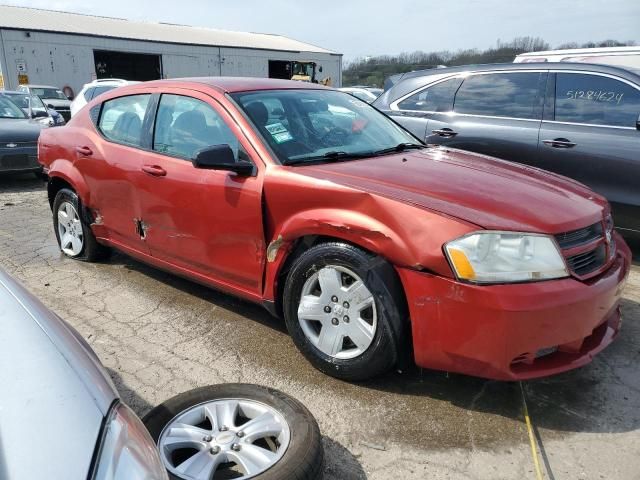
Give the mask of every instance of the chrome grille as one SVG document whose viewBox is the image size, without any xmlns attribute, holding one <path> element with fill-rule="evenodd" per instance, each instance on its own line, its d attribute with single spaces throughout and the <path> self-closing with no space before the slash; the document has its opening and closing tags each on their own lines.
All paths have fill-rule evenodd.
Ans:
<svg viewBox="0 0 640 480">
<path fill-rule="evenodd" d="M 602 238 L 603 234 L 602 224 L 599 222 L 584 228 L 556 235 L 556 239 L 560 247 L 564 249 L 572 248 L 590 243 L 591 242 Z"/>
</svg>

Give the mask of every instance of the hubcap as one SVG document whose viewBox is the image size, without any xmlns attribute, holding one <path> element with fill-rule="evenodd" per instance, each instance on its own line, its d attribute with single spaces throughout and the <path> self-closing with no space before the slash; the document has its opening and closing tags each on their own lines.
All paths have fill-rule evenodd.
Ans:
<svg viewBox="0 0 640 480">
<path fill-rule="evenodd" d="M 369 347 L 373 341 L 377 326 L 377 317 L 375 301 L 373 296 L 359 276 L 349 269 L 341 266 L 326 266 L 313 274 L 304 284 L 298 309 L 298 319 L 305 335 L 310 342 L 323 353 L 331 357 L 341 359 L 351 359 L 362 355 Z"/>
<path fill-rule="evenodd" d="M 248 479 L 260 474 L 271 467 L 281 459 L 290 443 L 290 429 L 282 415 L 270 406 L 249 399 L 222 399 L 208 402 L 194 406 L 175 417 L 163 430 L 158 441 L 158 446 L 164 465 L 171 473 L 180 478 L 199 480 L 211 480 L 231 478 L 238 479 Z"/>
<path fill-rule="evenodd" d="M 69 202 L 62 202 L 59 207 L 57 212 L 58 222 L 58 230 L 61 248 L 64 253 L 70 256 L 76 256 L 81 253 L 83 245 L 83 234 L 82 225 L 77 211 L 73 204 Z"/>
</svg>

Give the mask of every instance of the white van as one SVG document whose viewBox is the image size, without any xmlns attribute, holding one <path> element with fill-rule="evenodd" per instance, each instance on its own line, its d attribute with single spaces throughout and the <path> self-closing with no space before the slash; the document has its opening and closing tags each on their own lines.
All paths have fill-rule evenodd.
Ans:
<svg viewBox="0 0 640 480">
<path fill-rule="evenodd" d="M 614 47 L 573 49 L 532 52 L 521 54 L 515 57 L 514 63 L 545 62 L 571 62 L 590 63 L 612 65 L 623 67 L 640 69 L 640 47 L 636 46 L 629 47 Z"/>
</svg>

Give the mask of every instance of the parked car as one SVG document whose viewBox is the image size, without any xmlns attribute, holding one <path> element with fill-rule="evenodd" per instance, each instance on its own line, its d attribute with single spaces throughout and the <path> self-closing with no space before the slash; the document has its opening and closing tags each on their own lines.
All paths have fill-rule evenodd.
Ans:
<svg viewBox="0 0 640 480">
<path fill-rule="evenodd" d="M 70 109 L 71 101 L 63 92 L 60 88 L 52 86 L 42 85 L 21 85 L 18 89 L 19 91 L 31 94 L 40 97 L 49 109 L 56 110 L 67 122 L 71 116 Z"/>
<path fill-rule="evenodd" d="M 100 94 L 105 93 L 118 87 L 138 83 L 120 79 L 98 79 L 84 85 L 82 89 L 74 99 L 70 107 L 70 115 L 73 116 L 92 99 L 98 97 Z"/>
<path fill-rule="evenodd" d="M 633 68 L 640 69 L 640 47 L 636 46 L 627 46 L 623 47 L 612 47 L 592 48 L 570 49 L 544 51 L 524 53 L 516 56 L 513 63 L 550 62 L 579 62 L 620 66 L 627 68 Z"/>
<path fill-rule="evenodd" d="M 640 155 L 640 73 L 611 66 L 561 63 L 520 63 L 522 64 L 473 66 L 410 73 L 373 104 L 428 143 L 477 152 L 559 173 L 584 183 L 606 197 L 612 204 L 617 228 L 629 237 L 640 235 Z"/>
<path fill-rule="evenodd" d="M 28 118 L 36 119 L 37 122 L 47 127 L 55 125 L 56 121 L 50 112 L 39 97 L 27 93 L 15 91 L 0 91 L 0 94 L 5 96 L 14 102 L 18 106 L 21 108 Z"/>
<path fill-rule="evenodd" d="M 586 364 L 616 337 L 620 324 L 619 301 L 630 263 L 630 250 L 614 230 L 607 200 L 584 186 L 554 174 L 471 153 L 426 147 L 422 142 L 367 103 L 319 85 L 272 79 L 218 77 L 207 79 L 164 80 L 123 87 L 92 100 L 65 128 L 45 130 L 39 141 L 40 160 L 50 176 L 48 187 L 55 234 L 65 256 L 92 262 L 110 246 L 150 264 L 259 303 L 283 318 L 298 349 L 320 370 L 345 380 L 361 380 L 378 375 L 414 356 L 418 366 L 510 380 L 547 376 Z"/>
<path fill-rule="evenodd" d="M 359 88 L 364 89 L 372 93 L 377 97 L 381 95 L 382 94 L 384 90 L 381 88 L 371 86 L 361 85 L 355 85 L 350 88 Z"/>
<path fill-rule="evenodd" d="M 0 320 L 3 330 L 0 340 L 0 384 L 4 387 L 0 399 L 0 429 L 2 436 L 0 450 L 2 478 L 15 480 L 43 478 L 73 480 L 77 479 L 118 480 L 166 480 L 167 476 L 152 439 L 142 422 L 121 400 L 110 378 L 96 355 L 78 332 L 49 310 L 5 272 L 0 269 Z"/>
<path fill-rule="evenodd" d="M 372 103 L 377 97 L 375 94 L 363 88 L 346 87 L 338 89 L 338 90 L 343 92 L 348 93 L 368 103 Z"/>
<path fill-rule="evenodd" d="M 11 100 L 9 96 L 0 90 L 0 173 L 15 173 L 32 172 L 40 178 L 42 171 L 42 166 L 38 163 L 37 152 L 37 141 L 41 130 L 46 127 L 35 119 L 29 118 L 21 108 Z"/>
</svg>

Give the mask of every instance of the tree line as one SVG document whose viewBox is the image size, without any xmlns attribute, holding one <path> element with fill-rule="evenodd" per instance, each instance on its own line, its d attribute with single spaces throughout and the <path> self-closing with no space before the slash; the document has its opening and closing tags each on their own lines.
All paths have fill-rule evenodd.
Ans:
<svg viewBox="0 0 640 480">
<path fill-rule="evenodd" d="M 511 63 L 518 54 L 535 51 L 552 50 L 550 44 L 538 37 L 519 37 L 507 42 L 497 41 L 496 46 L 484 50 L 476 49 L 465 49 L 454 52 L 449 51 L 431 52 L 416 51 L 411 53 L 403 53 L 396 55 L 384 55 L 372 57 L 358 58 L 348 63 L 343 71 L 343 82 L 345 86 L 356 85 L 383 86 L 384 79 L 392 75 L 417 70 L 434 68 L 440 66 L 453 66 L 473 64 L 496 63 Z M 584 48 L 630 46 L 635 45 L 634 41 L 605 40 L 598 42 L 590 42 L 579 44 L 574 42 L 558 45 L 556 49 Z"/>
</svg>

